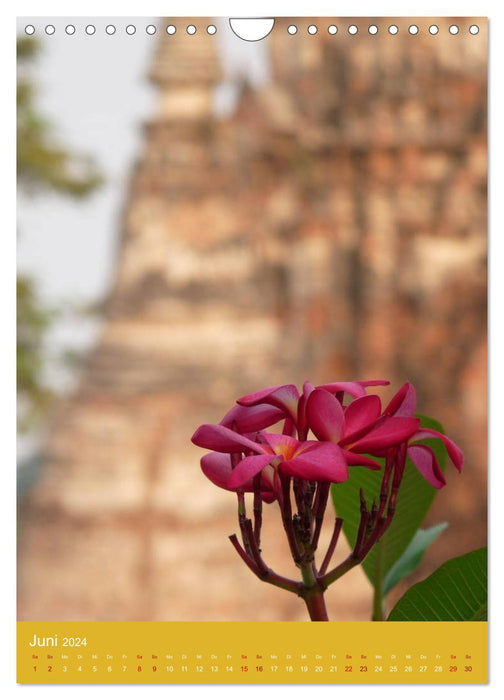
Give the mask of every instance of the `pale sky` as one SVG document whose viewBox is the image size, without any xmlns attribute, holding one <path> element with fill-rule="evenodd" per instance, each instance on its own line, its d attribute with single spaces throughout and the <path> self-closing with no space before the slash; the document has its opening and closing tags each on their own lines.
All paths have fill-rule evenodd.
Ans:
<svg viewBox="0 0 504 700">
<path fill-rule="evenodd" d="M 133 164 L 142 147 L 142 124 L 155 108 L 155 91 L 146 78 L 159 33 L 152 36 L 145 32 L 146 25 L 157 24 L 155 18 L 81 18 L 23 18 L 18 19 L 18 33 L 23 34 L 26 24 L 32 24 L 41 43 L 41 49 L 33 73 L 38 91 L 37 102 L 39 110 L 58 129 L 54 132 L 69 149 L 93 156 L 105 176 L 105 184 L 93 195 L 81 202 L 68 197 L 44 194 L 35 199 L 18 196 L 18 269 L 37 279 L 41 297 L 46 304 L 86 306 L 103 298 L 113 278 L 115 254 L 120 233 L 121 217 Z M 218 45 L 226 68 L 227 82 L 216 91 L 216 105 L 223 112 L 232 105 L 232 80 L 244 72 L 254 84 L 268 80 L 264 44 L 244 42 L 235 37 L 225 20 L 216 20 Z M 93 343 L 99 328 L 97 320 L 76 318 L 70 313 L 53 325 L 48 340 L 48 347 L 52 353 L 71 348 L 83 349 Z M 69 380 L 56 361 L 51 366 L 49 380 L 61 385 Z M 94 36 L 87 35 L 84 28 L 91 23 L 97 27 Z M 75 25 L 76 32 L 69 37 L 64 29 L 67 24 Z M 110 23 L 116 27 L 115 35 L 108 35 L 104 29 Z M 47 24 L 55 25 L 55 33 L 49 36 L 44 32 Z M 131 24 L 137 28 L 133 35 L 128 35 L 124 29 Z"/>
</svg>

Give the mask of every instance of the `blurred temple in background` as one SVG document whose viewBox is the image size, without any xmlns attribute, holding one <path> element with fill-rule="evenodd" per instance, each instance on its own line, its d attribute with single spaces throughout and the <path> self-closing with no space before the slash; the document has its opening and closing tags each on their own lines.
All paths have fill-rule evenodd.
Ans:
<svg viewBox="0 0 504 700">
<path fill-rule="evenodd" d="M 116 277 L 106 305 L 102 337 L 86 362 L 79 388 L 53 417 L 42 476 L 21 504 L 19 524 L 18 617 L 27 620 L 304 620 L 307 614 L 299 600 L 252 577 L 226 538 L 237 529 L 235 496 L 212 485 L 199 471 L 201 451 L 189 442 L 197 425 L 219 421 L 239 396 L 273 384 L 388 378 L 393 385 L 381 393 L 386 399 L 406 380 L 417 387 L 420 412 L 437 416 L 467 455 L 464 473 L 447 472 L 448 485 L 438 493 L 428 523 L 449 521 L 449 527 L 428 553 L 410 585 L 447 559 L 486 543 L 486 24 L 481 20 L 479 36 L 468 34 L 469 18 L 457 19 L 460 34 L 449 34 L 450 18 L 436 19 L 440 34 L 430 36 L 426 17 L 415 21 L 422 28 L 416 37 L 407 33 L 411 18 L 397 19 L 398 35 L 388 34 L 389 20 L 373 20 L 380 31 L 353 36 L 343 30 L 352 20 L 278 18 L 265 43 L 270 63 L 270 81 L 262 87 L 241 86 L 235 111 L 226 117 L 214 115 L 213 92 L 227 71 L 218 54 L 216 39 L 205 32 L 209 21 L 191 19 L 197 34 L 159 32 L 158 48 L 150 76 L 159 92 L 157 111 L 145 126 L 145 138 L 127 195 Z M 361 570 L 354 570 L 327 592 L 330 619 L 369 620 L 372 590 Z M 274 504 L 264 524 L 264 559 L 278 573 L 294 574 Z M 341 29 L 334 37 L 325 28 L 333 20 Z M 321 26 L 316 36 L 306 33 L 311 23 Z M 286 32 L 292 22 L 299 27 L 296 36 Z M 342 541 L 334 557 L 347 553 Z"/>
</svg>

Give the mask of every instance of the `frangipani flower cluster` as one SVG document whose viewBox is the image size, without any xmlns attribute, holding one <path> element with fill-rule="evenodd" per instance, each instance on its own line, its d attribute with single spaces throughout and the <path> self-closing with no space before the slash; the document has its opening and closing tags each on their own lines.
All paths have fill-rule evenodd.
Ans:
<svg viewBox="0 0 504 700">
<path fill-rule="evenodd" d="M 201 458 L 201 470 L 214 484 L 237 494 L 239 523 L 243 547 L 234 534 L 230 538 L 233 546 L 252 572 L 264 581 L 293 592 L 304 599 L 312 620 L 328 620 L 322 592 L 333 582 L 362 561 L 387 530 L 392 521 L 408 456 L 423 477 L 436 489 L 447 483 L 434 451 L 424 440 L 435 438 L 442 442 L 453 465 L 460 471 L 463 465 L 463 454 L 454 442 L 438 431 L 421 427 L 419 418 L 415 417 L 416 393 L 411 383 L 404 384 L 383 409 L 380 396 L 368 392 L 372 387 L 389 385 L 387 381 L 376 381 L 336 382 L 315 386 L 305 381 L 301 392 L 292 384 L 270 387 L 240 398 L 219 424 L 206 424 L 199 427 L 192 437 L 192 443 L 212 451 Z M 321 566 L 317 567 L 315 557 L 331 484 L 340 484 L 348 479 L 350 470 L 357 468 L 382 470 L 379 500 L 369 508 L 362 488 L 359 503 L 360 523 L 351 554 L 332 570 L 328 569 L 343 523 L 342 518 L 336 517 L 332 536 Z M 280 576 L 265 564 L 261 551 L 262 503 L 278 503 L 291 554 L 302 575 L 301 582 Z M 246 514 L 245 493 L 253 493 L 253 522 Z M 293 514 L 293 501 L 297 510 Z"/>
<path fill-rule="evenodd" d="M 383 411 L 379 396 L 365 392 L 368 387 L 389 384 L 385 381 L 337 382 L 315 387 L 306 381 L 301 394 L 295 385 L 271 387 L 238 399 L 236 406 L 229 411 L 218 425 L 202 425 L 192 437 L 193 444 L 215 451 L 201 459 L 202 471 L 214 483 L 224 489 L 253 491 L 253 478 L 261 473 L 261 491 L 265 502 L 281 497 L 279 472 L 310 481 L 339 483 L 348 479 L 348 467 L 359 466 L 380 470 L 380 465 L 373 457 L 384 457 L 388 449 L 407 442 L 409 456 L 422 475 L 436 488 L 442 487 L 446 482 L 433 450 L 418 441 L 436 437 L 443 442 L 455 467 L 460 471 L 463 464 L 463 454 L 454 442 L 441 433 L 420 427 L 420 420 L 414 417 L 416 398 L 414 387 L 409 383 L 404 384 Z M 282 422 L 281 433 L 265 431 L 269 427 Z M 307 438 L 310 430 L 317 440 Z"/>
</svg>

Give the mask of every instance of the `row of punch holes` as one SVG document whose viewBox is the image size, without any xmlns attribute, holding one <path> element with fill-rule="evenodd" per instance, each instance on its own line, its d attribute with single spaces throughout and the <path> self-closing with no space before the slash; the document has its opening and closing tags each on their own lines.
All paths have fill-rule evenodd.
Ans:
<svg viewBox="0 0 504 700">
<path fill-rule="evenodd" d="M 356 24 L 351 24 L 346 28 L 349 35 L 356 35 L 360 31 Z M 316 25 L 312 24 L 307 27 L 307 33 L 311 35 L 317 34 L 320 28 Z M 145 27 L 145 32 L 150 35 L 156 34 L 157 30 L 155 25 L 150 24 Z M 94 35 L 96 32 L 96 27 L 91 24 L 86 26 L 84 30 L 87 35 Z M 130 24 L 125 27 L 126 34 L 131 35 L 135 34 L 137 30 L 135 25 Z M 417 25 L 413 24 L 408 27 L 409 34 L 416 35 L 421 31 Z M 51 35 L 55 34 L 56 28 L 51 24 L 47 24 L 44 29 L 46 34 Z M 391 24 L 388 28 L 388 34 L 395 35 L 399 33 L 399 29 L 397 25 Z M 111 35 L 117 33 L 117 28 L 110 24 L 105 27 L 106 34 Z M 333 35 L 337 34 L 339 30 L 336 25 L 332 24 L 327 27 L 328 34 Z M 76 30 L 75 26 L 70 24 L 65 26 L 65 30 L 66 34 L 71 35 L 75 34 Z M 437 35 L 440 30 L 437 25 L 433 24 L 429 26 L 428 30 L 431 35 Z M 197 30 L 194 25 L 190 24 L 185 27 L 187 34 L 192 35 L 196 34 Z M 287 31 L 290 35 L 294 35 L 298 33 L 298 27 L 292 24 L 287 27 Z M 171 24 L 166 26 L 166 33 L 172 35 L 176 33 L 177 29 L 175 25 Z M 379 30 L 377 26 L 372 24 L 367 27 L 368 33 L 372 35 L 377 34 Z M 25 27 L 25 34 L 30 35 L 35 34 L 36 30 L 34 26 L 30 24 Z M 461 29 L 454 24 L 449 26 L 449 33 L 453 35 L 457 35 Z M 211 24 L 206 27 L 207 34 L 214 35 L 217 31 L 216 25 Z M 475 35 L 479 33 L 479 26 L 474 24 L 469 27 L 469 33 Z"/>
<path fill-rule="evenodd" d="M 97 33 L 95 25 L 90 24 L 85 26 L 84 30 L 87 35 L 91 36 Z M 114 35 L 119 29 L 114 25 L 110 24 L 105 27 L 105 33 L 109 35 Z M 124 30 L 127 35 L 134 35 L 138 28 L 132 24 L 128 24 Z M 51 35 L 56 34 L 56 29 L 54 25 L 48 23 L 44 28 L 46 34 Z M 155 25 L 150 24 L 145 27 L 145 32 L 150 35 L 156 34 L 158 30 Z M 77 30 L 74 25 L 69 24 L 65 26 L 65 32 L 69 35 L 75 35 Z M 25 34 L 30 35 L 35 34 L 36 30 L 34 26 L 30 24 L 25 27 Z M 197 28 L 191 24 L 186 26 L 185 31 L 190 35 L 196 34 Z M 217 31 L 217 27 L 211 24 L 206 27 L 206 32 L 210 35 L 214 35 Z M 166 33 L 172 35 L 176 33 L 177 29 L 175 25 L 171 24 L 166 27 Z"/>
</svg>

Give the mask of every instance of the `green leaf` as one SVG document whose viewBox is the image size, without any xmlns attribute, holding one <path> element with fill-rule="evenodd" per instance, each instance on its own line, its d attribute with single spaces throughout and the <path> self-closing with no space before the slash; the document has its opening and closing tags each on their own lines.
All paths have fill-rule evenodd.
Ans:
<svg viewBox="0 0 504 700">
<path fill-rule="evenodd" d="M 384 578 L 382 586 L 382 595 L 385 596 L 404 578 L 413 572 L 419 565 L 426 550 L 438 537 L 446 528 L 448 523 L 444 522 L 427 529 L 418 529 L 409 545 L 392 567 Z"/>
<path fill-rule="evenodd" d="M 487 551 L 486 547 L 452 559 L 444 564 L 426 579 L 411 587 L 398 602 L 388 617 L 388 621 L 481 621 L 487 619 Z"/>
<path fill-rule="evenodd" d="M 487 603 L 485 603 L 475 614 L 471 620 L 472 621 L 487 621 L 488 617 L 487 616 L 488 609 L 487 611 Z"/>
<path fill-rule="evenodd" d="M 408 458 L 398 496 L 396 510 L 392 523 L 380 543 L 371 550 L 362 565 L 367 576 L 373 585 L 385 576 L 406 549 L 423 521 L 437 492 L 419 473 L 412 461 Z M 375 497 L 378 502 L 383 470 L 376 471 L 361 467 L 351 467 L 349 479 L 345 482 L 333 485 L 331 491 L 337 515 L 344 519 L 343 531 L 352 548 L 354 544 L 360 519 L 360 510 L 359 489 L 362 488 L 369 505 Z M 443 471 L 446 461 L 446 452 L 441 440 L 433 438 L 420 441 L 433 449 Z M 417 415 L 421 422 L 421 426 L 444 432 L 439 422 L 423 415 Z"/>
</svg>

